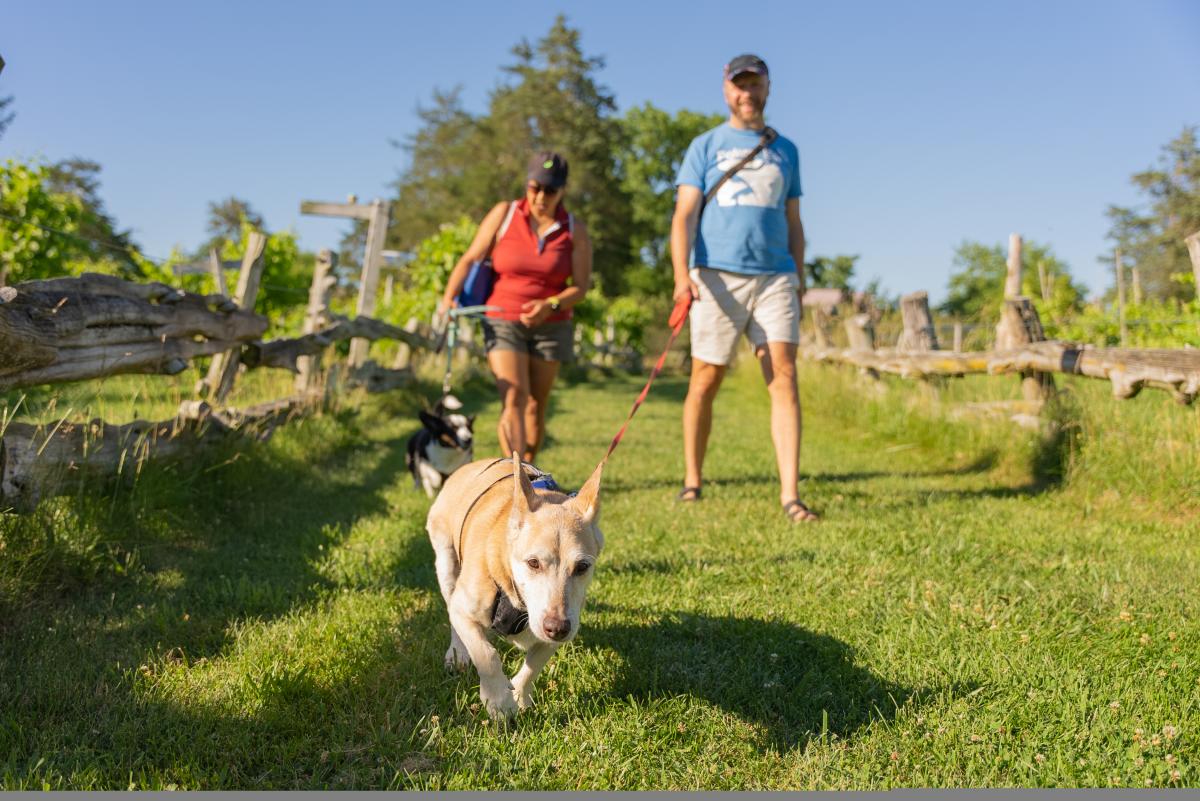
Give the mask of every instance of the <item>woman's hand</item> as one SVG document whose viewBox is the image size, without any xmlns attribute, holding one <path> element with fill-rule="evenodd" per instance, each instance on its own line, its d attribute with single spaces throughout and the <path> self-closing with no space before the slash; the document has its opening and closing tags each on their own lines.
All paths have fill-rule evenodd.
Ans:
<svg viewBox="0 0 1200 801">
<path fill-rule="evenodd" d="M 546 300 L 533 300 L 522 303 L 520 317 L 520 322 L 525 325 L 531 327 L 538 325 L 545 321 L 550 315 L 552 311 L 549 304 Z"/>
</svg>

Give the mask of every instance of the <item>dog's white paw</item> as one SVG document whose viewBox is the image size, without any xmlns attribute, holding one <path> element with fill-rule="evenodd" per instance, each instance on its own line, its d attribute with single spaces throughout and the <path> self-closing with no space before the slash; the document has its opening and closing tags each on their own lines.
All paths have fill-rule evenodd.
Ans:
<svg viewBox="0 0 1200 801">
<path fill-rule="evenodd" d="M 514 686 L 513 695 L 519 709 L 523 711 L 528 709 L 533 706 L 532 692 L 532 688 L 528 686 Z"/>
<path fill-rule="evenodd" d="M 511 685 L 506 682 L 504 686 L 493 689 L 481 686 L 481 696 L 488 714 L 492 719 L 507 719 L 513 717 L 518 711 L 517 701 Z"/>
<path fill-rule="evenodd" d="M 452 672 L 461 672 L 466 670 L 471 664 L 469 656 L 464 646 L 457 643 L 452 643 L 445 653 L 444 660 L 445 669 Z"/>
</svg>

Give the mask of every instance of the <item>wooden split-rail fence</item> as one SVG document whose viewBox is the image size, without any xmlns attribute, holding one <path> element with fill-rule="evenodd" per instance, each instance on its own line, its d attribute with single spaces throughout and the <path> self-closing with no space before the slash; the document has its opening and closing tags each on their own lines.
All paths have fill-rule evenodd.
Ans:
<svg viewBox="0 0 1200 801">
<path fill-rule="evenodd" d="M 174 419 L 158 422 L 136 421 L 122 425 L 65 419 L 44 425 L 0 420 L 0 511 L 30 511 L 43 498 L 70 492 L 92 480 L 132 475 L 144 461 L 181 458 L 238 434 L 266 439 L 279 424 L 318 408 L 337 391 L 357 386 L 376 393 L 412 384 L 415 359 L 438 348 L 428 328 L 411 319 L 403 328 L 372 317 L 379 285 L 383 238 L 390 219 L 390 204 L 378 200 L 368 204 L 303 203 L 302 212 L 366 219 L 369 227 L 356 311 L 352 319 L 332 313 L 330 303 L 336 283 L 334 254 L 324 249 L 317 258 L 301 336 L 263 342 L 269 320 L 253 311 L 262 275 L 266 237 L 255 231 L 249 235 L 234 292 L 227 292 L 222 263 L 212 254 L 209 266 L 219 292 L 205 296 L 160 283 L 136 283 L 100 273 L 33 281 L 0 288 L 0 391 L 89 380 L 124 374 L 179 375 L 198 357 L 211 357 L 206 375 L 196 385 L 196 399 L 184 401 Z M 264 368 L 287 369 L 295 374 L 294 395 L 240 410 L 223 406 L 241 371 Z M 611 321 L 606 335 L 592 344 L 601 365 L 640 364 L 639 354 L 614 346 Z M 392 340 L 399 344 L 394 361 L 388 368 L 367 358 L 371 341 Z M 468 324 L 453 356 L 459 365 L 484 354 Z M 343 364 L 323 365 L 327 349 L 342 340 L 350 340 L 349 357 Z"/>
<path fill-rule="evenodd" d="M 1144 387 L 1165 390 L 1181 403 L 1191 404 L 1200 393 L 1200 349 L 1153 349 L 1097 348 L 1081 344 L 1047 340 L 1033 302 L 1020 294 L 1022 266 L 1020 235 L 1010 236 L 1004 303 L 992 351 L 962 352 L 958 336 L 953 350 L 940 350 L 926 292 L 916 292 L 901 298 L 902 334 L 894 347 L 877 349 L 872 315 L 864 312 L 848 316 L 843 323 L 850 347 L 840 348 L 831 346 L 827 320 L 815 319 L 811 337 L 801 348 L 801 356 L 814 361 L 851 365 L 872 377 L 885 373 L 912 379 L 963 376 L 969 374 L 1010 374 L 1020 376 L 1025 401 L 1039 406 L 1055 394 L 1054 374 L 1078 375 L 1110 381 L 1115 398 L 1134 398 Z M 1200 286 L 1200 233 L 1187 241 Z"/>
</svg>

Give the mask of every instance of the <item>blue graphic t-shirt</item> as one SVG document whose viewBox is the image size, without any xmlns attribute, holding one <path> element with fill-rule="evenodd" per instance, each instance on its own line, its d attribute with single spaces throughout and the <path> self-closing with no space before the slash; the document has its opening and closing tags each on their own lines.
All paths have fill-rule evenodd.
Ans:
<svg viewBox="0 0 1200 801">
<path fill-rule="evenodd" d="M 720 187 L 716 195 L 703 209 L 690 264 L 747 274 L 796 272 L 796 266 L 789 249 L 785 207 L 787 199 L 801 197 L 798 150 L 792 142 L 780 136 Z M 747 155 L 762 137 L 759 132 L 736 129 L 727 122 L 693 139 L 683 160 L 675 184 L 696 186 L 705 194 L 726 171 Z"/>
</svg>

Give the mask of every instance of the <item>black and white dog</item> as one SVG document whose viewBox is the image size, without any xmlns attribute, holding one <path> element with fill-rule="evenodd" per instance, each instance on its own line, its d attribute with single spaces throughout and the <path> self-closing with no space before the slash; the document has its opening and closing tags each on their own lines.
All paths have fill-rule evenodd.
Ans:
<svg viewBox="0 0 1200 801">
<path fill-rule="evenodd" d="M 431 412 L 421 411 L 419 416 L 424 427 L 411 437 L 407 444 L 406 464 L 413 476 L 415 487 L 424 489 L 429 498 L 433 498 L 444 482 L 455 470 L 473 460 L 473 428 L 474 416 L 461 415 L 462 402 L 453 395 L 444 395 L 437 403 Z"/>
</svg>

